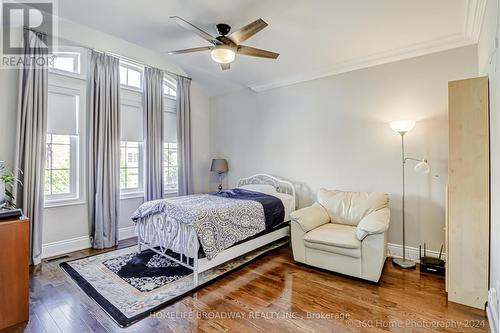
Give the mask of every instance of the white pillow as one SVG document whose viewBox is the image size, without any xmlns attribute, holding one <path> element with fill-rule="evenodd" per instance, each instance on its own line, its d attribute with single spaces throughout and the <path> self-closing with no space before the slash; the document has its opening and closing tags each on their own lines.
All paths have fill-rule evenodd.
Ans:
<svg viewBox="0 0 500 333">
<path fill-rule="evenodd" d="M 274 195 L 279 192 L 277 192 L 274 186 L 270 185 L 262 184 L 251 184 L 242 186 L 238 187 L 240 188 L 251 191 L 258 192 L 270 195 Z"/>
<path fill-rule="evenodd" d="M 273 195 L 281 200 L 284 206 L 285 212 L 285 216 L 284 221 L 289 221 L 290 219 L 290 215 L 295 209 L 295 201 L 293 196 L 287 194 L 276 192 L 278 193 L 273 194 Z"/>
</svg>

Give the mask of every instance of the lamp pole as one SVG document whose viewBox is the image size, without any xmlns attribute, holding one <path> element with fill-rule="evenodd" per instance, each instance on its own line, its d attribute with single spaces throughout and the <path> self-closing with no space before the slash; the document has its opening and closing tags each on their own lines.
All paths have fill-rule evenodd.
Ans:
<svg viewBox="0 0 500 333">
<path fill-rule="evenodd" d="M 415 121 L 411 120 L 401 120 L 399 121 L 394 121 L 389 124 L 392 130 L 400 134 L 401 136 L 401 143 L 402 165 L 402 230 L 403 236 L 402 240 L 403 244 L 403 254 L 402 258 L 393 258 L 393 263 L 398 266 L 402 268 L 412 268 L 416 267 L 415 262 L 406 259 L 405 234 L 405 165 L 407 160 L 411 160 L 419 163 L 415 167 L 415 171 L 419 173 L 425 174 L 429 173 L 430 169 L 426 159 L 421 160 L 405 156 L 405 145 L 404 138 L 405 134 L 412 129 L 415 125 Z"/>
<path fill-rule="evenodd" d="M 415 262 L 406 259 L 405 238 L 405 168 L 406 160 L 405 153 L 404 136 L 407 132 L 402 131 L 398 133 L 400 133 L 401 137 L 402 162 L 402 235 L 403 251 L 403 255 L 402 259 L 400 258 L 393 258 L 393 263 L 402 268 L 415 268 L 416 266 Z"/>
</svg>

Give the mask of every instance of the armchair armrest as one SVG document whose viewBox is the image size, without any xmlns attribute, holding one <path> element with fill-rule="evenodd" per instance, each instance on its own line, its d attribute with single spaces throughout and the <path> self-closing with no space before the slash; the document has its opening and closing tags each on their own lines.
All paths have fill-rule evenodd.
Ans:
<svg viewBox="0 0 500 333">
<path fill-rule="evenodd" d="M 326 210 L 318 203 L 314 203 L 312 206 L 308 207 L 295 211 L 290 214 L 291 220 L 298 223 L 303 231 L 307 232 L 329 222 L 330 222 L 330 218 Z"/>
<path fill-rule="evenodd" d="M 364 239 L 368 235 L 384 233 L 388 229 L 390 220 L 390 208 L 383 208 L 365 216 L 359 223 L 356 229 L 356 236 L 360 241 Z"/>
</svg>

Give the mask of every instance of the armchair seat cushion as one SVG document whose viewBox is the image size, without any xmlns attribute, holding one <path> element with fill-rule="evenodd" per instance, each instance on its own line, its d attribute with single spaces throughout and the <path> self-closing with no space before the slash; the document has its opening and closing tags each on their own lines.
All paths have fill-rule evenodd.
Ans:
<svg viewBox="0 0 500 333">
<path fill-rule="evenodd" d="M 356 237 L 355 230 L 356 232 L 356 227 L 345 225 L 330 223 L 321 226 L 308 232 L 304 237 L 304 241 L 307 243 L 317 243 L 326 245 L 331 246 L 335 246 L 345 248 L 349 248 L 353 249 L 361 247 L 361 242 Z"/>
<path fill-rule="evenodd" d="M 307 247 L 316 249 L 328 252 L 341 254 L 357 258 L 361 258 L 361 241 L 358 240 L 356 236 L 356 227 L 331 223 L 327 223 L 307 233 L 304 237 L 304 245 Z"/>
</svg>

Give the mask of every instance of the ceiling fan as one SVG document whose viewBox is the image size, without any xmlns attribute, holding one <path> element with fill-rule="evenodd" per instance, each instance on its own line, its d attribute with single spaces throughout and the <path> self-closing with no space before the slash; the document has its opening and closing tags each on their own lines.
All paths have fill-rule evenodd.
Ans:
<svg viewBox="0 0 500 333">
<path fill-rule="evenodd" d="M 199 47 L 174 51 L 169 52 L 169 54 L 179 54 L 210 50 L 212 59 L 221 65 L 222 70 L 226 70 L 230 69 L 230 63 L 235 60 L 236 54 L 273 59 L 277 59 L 279 54 L 265 50 L 242 45 L 241 43 L 253 36 L 268 25 L 265 21 L 259 19 L 245 26 L 239 30 L 228 35 L 231 30 L 229 25 L 222 23 L 216 25 L 219 35 L 215 37 L 206 32 L 178 16 L 169 17 L 175 20 L 180 26 L 189 31 L 193 32 L 213 45 L 211 46 Z"/>
</svg>

